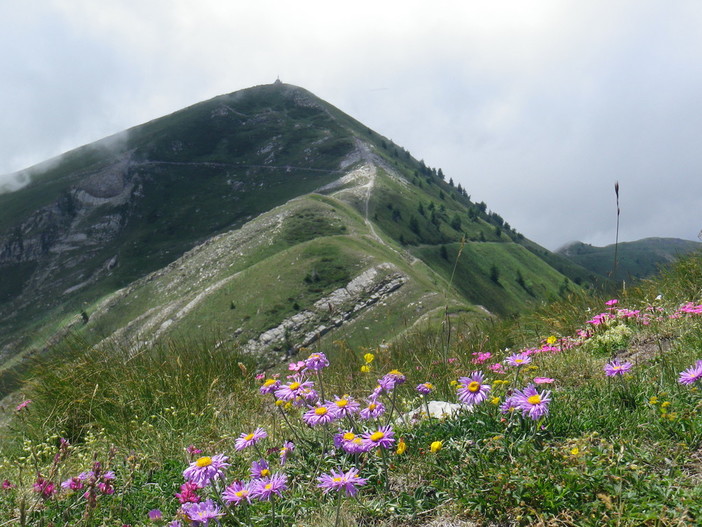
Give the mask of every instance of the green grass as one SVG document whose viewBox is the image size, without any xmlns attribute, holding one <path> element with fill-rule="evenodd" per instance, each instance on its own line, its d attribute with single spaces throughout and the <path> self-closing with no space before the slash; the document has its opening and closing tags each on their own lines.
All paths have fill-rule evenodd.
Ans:
<svg viewBox="0 0 702 527">
<path fill-rule="evenodd" d="M 349 392 L 361 402 L 387 371 L 400 368 L 407 380 L 381 399 L 389 411 L 379 422 L 341 424 L 361 432 L 389 422 L 408 448 L 400 455 L 392 448 L 381 455 L 350 456 L 329 448 L 338 425 L 310 428 L 299 419 L 307 409 L 274 405 L 272 396 L 259 394 L 254 359 L 193 339 L 136 351 L 118 348 L 99 351 L 76 339 L 55 352 L 54 360 L 37 365 L 21 394 L 33 401 L 2 429 L 0 477 L 17 486 L 0 492 L 0 520 L 20 525 L 99 525 L 121 523 L 148 525 L 147 512 L 158 507 L 171 520 L 180 506 L 172 494 L 179 491 L 190 458 L 184 450 L 191 444 L 203 451 L 194 457 L 224 453 L 231 457 L 226 480 L 248 479 L 249 463 L 263 455 L 274 470 L 286 472 L 289 488 L 274 502 L 253 502 L 252 506 L 227 509 L 222 525 L 429 525 L 431 521 L 470 521 L 478 525 L 696 525 L 702 518 L 701 484 L 702 406 L 699 385 L 679 385 L 678 374 L 702 358 L 702 319 L 699 314 L 672 318 L 682 299 L 700 302 L 701 258 L 690 258 L 677 264 L 657 280 L 621 295 L 617 308 L 642 309 L 638 319 L 611 319 L 604 328 L 586 322 L 605 308 L 604 300 L 579 292 L 518 317 L 484 319 L 460 308 L 449 309 L 451 335 L 440 308 L 426 314 L 434 323 L 415 327 L 391 343 L 377 339 L 366 346 L 341 342 L 322 344 L 331 364 L 314 381 L 329 399 Z M 443 419 L 397 420 L 398 413 L 423 406 L 414 386 L 429 379 L 436 387 L 431 399 L 456 402 L 454 380 L 475 370 L 486 371 L 489 398 L 473 410 Z M 57 483 L 91 468 L 96 460 L 115 472 L 114 495 L 97 494 L 94 503 L 64 489 L 46 500 L 31 491 L 37 472 Z M 502 414 L 497 406 L 515 389 L 522 388 L 535 376 L 552 377 L 549 414 L 537 422 L 515 413 Z M 367 481 L 356 500 L 321 494 L 316 479 L 321 473 L 354 466 Z M 522 349 L 541 349 L 550 336 L 557 351 L 536 352 L 524 370 L 507 369 L 505 374 L 492 373 L 488 366 Z M 234 449 L 234 440 L 260 426 L 269 432 L 259 451 Z M 596 338 L 617 326 L 627 326 L 633 334 L 622 349 L 609 348 Z M 614 358 L 634 363 L 630 376 L 605 377 L 602 365 Z M 279 468 L 277 448 L 288 439 L 298 444 L 287 465 Z M 577 330 L 586 328 L 595 334 L 571 347 Z M 297 249 L 314 248 L 313 258 L 324 257 L 325 248 L 305 242 Z M 56 458 L 58 437 L 67 438 L 72 445 Z M 267 370 L 267 377 L 286 372 L 284 365 Z M 653 300 L 662 311 L 645 309 Z M 429 445 L 438 441 L 441 448 L 432 453 Z M 480 365 L 479 354 L 492 354 Z M 209 487 L 199 494 L 216 496 Z"/>
</svg>

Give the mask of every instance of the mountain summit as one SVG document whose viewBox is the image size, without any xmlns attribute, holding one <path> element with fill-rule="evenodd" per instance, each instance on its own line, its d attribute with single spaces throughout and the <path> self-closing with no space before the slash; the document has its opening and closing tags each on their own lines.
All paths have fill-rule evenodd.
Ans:
<svg viewBox="0 0 702 527">
<path fill-rule="evenodd" d="M 16 191 L 0 195 L 0 331 L 5 359 L 44 346 L 70 329 L 92 339 L 124 339 L 135 345 L 164 338 L 217 338 L 221 344 L 263 353 L 291 352 L 333 330 L 360 342 L 376 334 L 390 337 L 447 306 L 474 314 L 516 312 L 533 300 L 552 297 L 592 277 L 586 271 L 526 239 L 483 203 L 472 203 L 465 189 L 390 141 L 305 90 L 279 81 L 211 99 L 76 150 L 27 171 L 31 183 Z"/>
</svg>

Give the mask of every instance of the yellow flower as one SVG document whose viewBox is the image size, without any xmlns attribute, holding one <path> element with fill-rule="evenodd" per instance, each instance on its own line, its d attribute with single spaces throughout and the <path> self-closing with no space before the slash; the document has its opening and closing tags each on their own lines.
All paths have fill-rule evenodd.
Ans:
<svg viewBox="0 0 702 527">
<path fill-rule="evenodd" d="M 456 380 L 452 380 L 451 382 L 450 380 L 450 384 L 453 388 L 454 387 L 458 385 L 458 381 Z"/>
<path fill-rule="evenodd" d="M 407 445 L 405 441 L 401 438 L 398 443 L 396 451 L 396 454 L 400 455 L 404 454 L 407 448 Z"/>
<path fill-rule="evenodd" d="M 363 364 L 365 365 L 361 366 L 360 371 L 364 373 L 369 373 L 370 371 L 370 366 L 367 364 Z"/>
<path fill-rule="evenodd" d="M 666 401 L 661 404 L 660 408 L 666 408 L 671 405 L 670 401 Z"/>
<path fill-rule="evenodd" d="M 500 402 L 500 398 L 498 397 L 494 397 L 489 401 L 494 405 L 498 405 Z"/>
<path fill-rule="evenodd" d="M 552 335 L 546 339 L 547 344 L 552 345 L 556 343 L 557 343 L 558 340 L 556 336 Z"/>
<path fill-rule="evenodd" d="M 436 453 L 441 450 L 443 446 L 443 442 L 441 441 L 433 441 L 430 446 L 430 450 L 432 453 Z"/>
<path fill-rule="evenodd" d="M 649 399 L 649 404 L 654 405 L 656 405 L 658 402 L 658 398 L 655 396 L 654 396 Z"/>
<path fill-rule="evenodd" d="M 573 456 L 577 456 L 581 453 L 580 452 L 578 447 L 574 447 L 574 448 L 570 450 L 570 454 Z"/>
<path fill-rule="evenodd" d="M 374 359 L 375 358 L 373 354 L 371 353 L 366 353 L 363 358 L 366 363 L 366 364 L 370 364 Z"/>
</svg>

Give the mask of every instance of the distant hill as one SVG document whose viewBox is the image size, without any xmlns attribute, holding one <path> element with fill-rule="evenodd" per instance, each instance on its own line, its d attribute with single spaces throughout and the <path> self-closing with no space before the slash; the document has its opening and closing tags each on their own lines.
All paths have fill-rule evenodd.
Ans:
<svg viewBox="0 0 702 527">
<path fill-rule="evenodd" d="M 673 238 L 657 238 L 653 237 L 631 242 L 620 243 L 617 252 L 617 264 L 615 281 L 627 281 L 649 277 L 657 273 L 661 266 L 671 263 L 679 257 L 702 249 L 702 243 L 693 241 Z M 580 242 L 574 242 L 563 247 L 556 252 L 583 267 L 604 277 L 610 277 L 614 266 L 615 248 L 614 244 L 603 247 L 598 247 Z"/>
<path fill-rule="evenodd" d="M 280 357 L 329 334 L 360 345 L 395 336 L 419 323 L 439 319 L 446 309 L 470 317 L 515 313 L 532 304 L 602 281 L 595 274 L 525 238 L 484 203 L 473 203 L 466 190 L 400 147 L 302 88 L 277 82 L 220 96 L 75 150 L 25 172 L 31 183 L 0 198 L 0 360 L 10 369 L 26 354 L 41 350 L 72 332 L 97 343 L 107 339 L 139 348 L 170 337 L 215 340 L 220 346 L 241 347 L 264 356 Z"/>
</svg>

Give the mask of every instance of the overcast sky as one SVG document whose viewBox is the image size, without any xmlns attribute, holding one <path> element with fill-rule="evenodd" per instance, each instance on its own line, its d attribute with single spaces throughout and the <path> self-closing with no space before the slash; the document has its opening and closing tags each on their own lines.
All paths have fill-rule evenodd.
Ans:
<svg viewBox="0 0 702 527">
<path fill-rule="evenodd" d="M 484 201 L 522 234 L 553 250 L 574 239 L 602 246 L 615 241 L 616 207 L 613 183 L 620 181 L 621 241 L 657 236 L 696 239 L 702 225 L 702 3 L 696 0 L 413 1 L 163 0 L 4 0 L 0 1 L 0 174 L 9 174 L 76 147 L 211 97 L 279 79 L 305 88 L 379 132 L 464 186 L 475 201 Z"/>
</svg>

